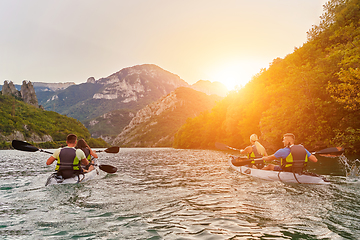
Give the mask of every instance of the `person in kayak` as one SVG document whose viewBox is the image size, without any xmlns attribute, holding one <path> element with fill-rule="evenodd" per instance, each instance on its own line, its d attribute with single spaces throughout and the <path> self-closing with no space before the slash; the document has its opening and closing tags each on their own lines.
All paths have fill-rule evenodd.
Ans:
<svg viewBox="0 0 360 240">
<path fill-rule="evenodd" d="M 77 136 L 73 134 L 69 134 L 66 140 L 67 146 L 63 148 L 60 148 L 55 151 L 52 156 L 49 157 L 46 163 L 47 165 L 51 165 L 56 159 L 57 161 L 55 171 L 57 171 L 57 175 L 61 176 L 65 179 L 73 177 L 74 175 L 78 175 L 83 172 L 80 166 L 81 164 L 88 165 L 89 163 L 84 153 L 81 149 L 75 149 L 77 141 Z"/>
<path fill-rule="evenodd" d="M 286 133 L 283 137 L 284 148 L 280 149 L 273 154 L 267 157 L 263 157 L 263 160 L 266 161 L 280 160 L 281 165 L 270 164 L 261 169 L 266 170 L 281 171 L 294 172 L 301 173 L 306 167 L 309 160 L 313 162 L 318 162 L 317 158 L 301 145 L 295 145 L 295 135 L 291 133 Z"/>
<path fill-rule="evenodd" d="M 252 134 L 250 137 L 250 141 L 251 145 L 246 147 L 245 149 L 241 149 L 240 152 L 242 154 L 247 154 L 248 159 L 252 159 L 253 161 L 248 165 L 247 166 L 254 168 L 261 168 L 265 165 L 263 163 L 259 163 L 255 164 L 255 160 L 253 159 L 260 158 L 261 158 L 268 155 L 264 147 L 260 144 L 258 140 L 259 140 L 258 136 L 256 134 Z"/>
<path fill-rule="evenodd" d="M 91 149 L 84 139 L 81 139 L 77 142 L 76 149 L 81 149 L 84 153 L 86 157 L 87 161 L 88 159 L 89 164 L 83 167 L 83 171 L 85 172 L 89 172 L 93 170 L 94 168 L 91 158 L 91 157 L 98 158 L 97 154 Z"/>
</svg>

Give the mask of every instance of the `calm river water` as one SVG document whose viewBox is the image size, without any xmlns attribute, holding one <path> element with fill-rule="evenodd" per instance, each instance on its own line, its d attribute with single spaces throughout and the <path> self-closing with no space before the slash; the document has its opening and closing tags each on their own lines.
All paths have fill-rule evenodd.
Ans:
<svg viewBox="0 0 360 240">
<path fill-rule="evenodd" d="M 310 166 L 311 170 L 328 178 L 333 183 L 327 186 L 291 185 L 278 182 L 266 182 L 250 178 L 228 168 L 228 153 L 208 150 L 180 150 L 168 148 L 157 149 L 123 149 L 117 154 L 99 153 L 99 163 L 116 166 L 119 171 L 115 174 L 101 173 L 97 179 L 76 185 L 44 186 L 46 179 L 56 166 L 46 166 L 45 162 L 49 155 L 41 152 L 30 153 L 13 150 L 0 150 L 0 239 L 360 239 L 360 179 L 345 177 L 344 165 L 336 158 L 321 158 L 319 163 Z"/>
</svg>

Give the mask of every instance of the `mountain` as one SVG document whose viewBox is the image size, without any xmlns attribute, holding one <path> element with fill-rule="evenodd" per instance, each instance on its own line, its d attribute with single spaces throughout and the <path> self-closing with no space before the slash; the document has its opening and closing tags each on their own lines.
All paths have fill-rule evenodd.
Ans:
<svg viewBox="0 0 360 240">
<path fill-rule="evenodd" d="M 201 112 L 209 110 L 214 106 L 216 101 L 220 101 L 221 97 L 214 95 L 210 95 L 185 87 L 181 87 L 173 91 L 167 95 L 152 103 L 137 112 L 135 117 L 131 121 L 115 139 L 112 145 L 116 145 L 130 147 L 172 147 L 174 136 L 180 127 L 185 123 L 187 118 L 196 116 Z"/>
<path fill-rule="evenodd" d="M 102 115 L 97 117 L 90 120 L 86 120 L 83 122 L 86 128 L 90 131 L 93 138 L 99 138 L 99 137 L 103 139 L 107 142 L 112 142 L 113 140 L 131 120 L 135 116 L 136 112 L 135 110 L 127 109 L 119 109 L 117 110 L 111 111 Z"/>
<path fill-rule="evenodd" d="M 199 81 L 192 85 L 191 88 L 195 89 L 195 90 L 203 92 L 209 95 L 214 94 L 219 95 L 217 96 L 225 97 L 229 91 L 228 90 L 226 87 L 226 86 L 219 82 L 212 82 L 205 80 L 199 80 Z"/>
<path fill-rule="evenodd" d="M 47 84 L 34 84 L 39 102 L 46 110 L 51 110 L 78 119 L 87 127 L 94 138 L 100 137 L 110 142 L 114 139 L 131 120 L 135 115 L 138 110 L 155 101 L 179 87 L 191 87 L 209 94 L 216 94 L 221 96 L 225 96 L 227 91 L 225 86 L 220 83 L 207 81 L 200 81 L 191 86 L 183 80 L 177 75 L 167 71 L 153 64 L 146 64 L 125 68 L 105 78 L 101 78 L 97 80 L 93 77 L 88 78 L 87 83 L 77 84 L 67 83 L 63 85 L 59 84 L 45 85 Z M 64 90 L 59 88 L 64 86 Z M 57 88 L 55 91 L 50 90 Z"/>
<path fill-rule="evenodd" d="M 146 64 L 125 68 L 107 77 L 96 80 L 91 76 L 86 83 L 75 85 L 70 85 L 65 89 L 53 91 L 37 91 L 39 103 L 47 110 L 51 110 L 74 118 L 84 123 L 91 133 L 93 137 L 102 137 L 105 139 L 114 138 L 130 121 L 137 111 L 154 101 L 167 94 L 179 87 L 190 85 L 178 76 L 152 64 Z"/>
<path fill-rule="evenodd" d="M 53 92 L 38 92 L 38 99 L 45 109 L 49 110 L 53 110 L 59 113 L 67 115 L 82 121 L 89 120 L 114 110 L 123 109 L 133 109 L 136 111 L 166 94 L 181 86 L 188 86 L 188 84 L 178 76 L 167 71 L 155 65 L 149 64 L 144 64 L 123 69 L 107 77 L 96 80 L 89 78 L 87 82 L 82 84 L 70 86 L 66 89 Z"/>
<path fill-rule="evenodd" d="M 74 82 L 58 83 L 51 83 L 37 82 L 33 82 L 32 84 L 34 88 L 36 93 L 43 91 L 54 91 L 66 89 L 68 86 L 75 85 L 75 83 Z M 15 88 L 20 91 L 21 89 L 21 85 L 14 84 Z M 2 90 L 3 85 L 0 85 L 0 90 Z"/>
<path fill-rule="evenodd" d="M 51 83 L 37 82 L 33 82 L 33 85 L 36 92 L 43 91 L 56 91 L 65 89 L 70 86 L 75 85 L 75 83 L 74 82 L 56 83 Z"/>
</svg>

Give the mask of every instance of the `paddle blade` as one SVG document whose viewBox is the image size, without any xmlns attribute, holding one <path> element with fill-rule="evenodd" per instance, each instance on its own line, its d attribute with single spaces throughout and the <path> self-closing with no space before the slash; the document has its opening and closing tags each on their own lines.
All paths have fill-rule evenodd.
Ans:
<svg viewBox="0 0 360 240">
<path fill-rule="evenodd" d="M 13 140 L 12 143 L 13 148 L 21 151 L 35 152 L 39 150 L 38 148 L 26 142 L 18 140 Z"/>
<path fill-rule="evenodd" d="M 243 166 L 251 163 L 251 160 L 250 160 L 246 158 L 235 158 L 231 160 L 232 164 L 235 166 Z"/>
<path fill-rule="evenodd" d="M 103 171 L 107 172 L 108 173 L 115 173 L 117 170 L 117 168 L 110 165 L 99 165 L 99 168 Z"/>
<path fill-rule="evenodd" d="M 222 143 L 216 142 L 215 145 L 215 147 L 221 150 L 229 150 L 229 147 L 226 145 Z"/>
<path fill-rule="evenodd" d="M 333 147 L 329 148 L 323 149 L 322 150 L 315 152 L 315 154 L 330 155 L 340 155 L 345 151 L 344 148 L 340 147 Z"/>
<path fill-rule="evenodd" d="M 221 150 L 230 150 L 228 149 L 236 151 L 240 151 L 240 149 L 234 148 L 226 145 L 222 143 L 216 142 L 215 145 L 215 147 Z"/>
<path fill-rule="evenodd" d="M 118 153 L 120 148 L 115 146 L 113 147 L 111 147 L 104 150 L 106 153 Z"/>
</svg>

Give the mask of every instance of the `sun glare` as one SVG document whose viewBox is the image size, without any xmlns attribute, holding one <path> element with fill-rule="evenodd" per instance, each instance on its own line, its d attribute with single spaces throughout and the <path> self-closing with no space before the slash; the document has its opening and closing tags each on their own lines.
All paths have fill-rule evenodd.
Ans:
<svg viewBox="0 0 360 240">
<path fill-rule="evenodd" d="M 226 86 L 229 90 L 233 90 L 238 87 L 240 88 L 244 86 L 251 80 L 253 76 L 260 72 L 261 68 L 260 63 L 242 62 L 244 63 L 235 62 L 237 63 L 232 63 L 217 67 L 212 69 L 209 75 L 210 80 L 220 82 Z"/>
</svg>

